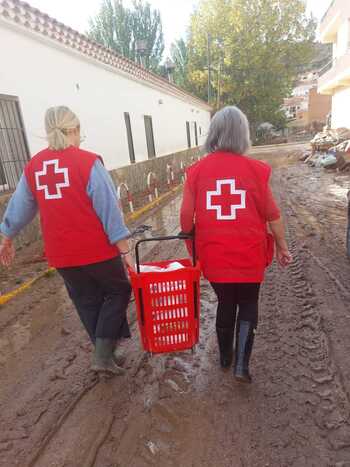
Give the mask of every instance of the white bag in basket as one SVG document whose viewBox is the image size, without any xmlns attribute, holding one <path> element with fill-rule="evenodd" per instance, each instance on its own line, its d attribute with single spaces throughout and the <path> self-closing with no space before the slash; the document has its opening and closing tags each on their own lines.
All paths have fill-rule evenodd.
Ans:
<svg viewBox="0 0 350 467">
<path fill-rule="evenodd" d="M 160 266 L 144 265 L 140 265 L 140 271 L 141 273 L 152 272 L 166 272 L 175 271 L 181 269 L 185 268 L 184 267 L 181 263 L 177 262 L 172 262 L 166 268 L 158 267 Z"/>
</svg>

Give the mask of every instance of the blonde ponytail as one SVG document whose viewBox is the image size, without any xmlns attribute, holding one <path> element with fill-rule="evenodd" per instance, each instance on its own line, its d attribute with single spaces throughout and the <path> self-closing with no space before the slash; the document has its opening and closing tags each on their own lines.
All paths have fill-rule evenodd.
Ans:
<svg viewBox="0 0 350 467">
<path fill-rule="evenodd" d="M 45 119 L 45 124 L 47 137 L 50 149 L 57 150 L 61 150 L 66 148 L 71 145 L 68 141 L 67 136 L 68 131 L 78 128 L 80 124 L 78 117 L 67 107 L 63 106 L 49 108 L 46 112 Z"/>
</svg>

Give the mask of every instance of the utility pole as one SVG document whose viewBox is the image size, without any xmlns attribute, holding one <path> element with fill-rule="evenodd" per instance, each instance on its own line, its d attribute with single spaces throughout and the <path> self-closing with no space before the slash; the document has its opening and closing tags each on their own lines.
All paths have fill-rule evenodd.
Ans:
<svg viewBox="0 0 350 467">
<path fill-rule="evenodd" d="M 211 36 L 209 32 L 207 35 L 207 50 L 208 70 L 208 102 L 210 105 L 211 97 Z"/>
<path fill-rule="evenodd" d="M 217 102 L 217 109 L 219 110 L 221 102 L 221 70 L 222 64 L 221 59 L 220 59 L 218 67 L 218 78 Z"/>
<path fill-rule="evenodd" d="M 218 37 L 217 42 L 218 49 L 219 53 L 218 72 L 217 96 L 217 109 L 219 110 L 221 104 L 222 84 L 222 77 L 224 65 L 225 52 L 223 39 L 220 37 Z"/>
</svg>

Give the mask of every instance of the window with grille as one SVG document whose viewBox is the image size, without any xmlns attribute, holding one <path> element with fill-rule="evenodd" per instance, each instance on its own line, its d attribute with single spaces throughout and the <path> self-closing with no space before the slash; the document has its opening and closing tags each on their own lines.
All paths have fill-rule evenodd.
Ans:
<svg viewBox="0 0 350 467">
<path fill-rule="evenodd" d="M 155 157 L 156 156 L 154 139 L 153 127 L 152 118 L 151 116 L 146 116 L 145 114 L 144 118 L 146 137 L 147 146 L 148 154 L 148 158 L 150 159 Z"/>
<path fill-rule="evenodd" d="M 187 141 L 188 147 L 189 148 L 191 148 L 191 135 L 190 126 L 190 122 L 186 122 Z"/>
<path fill-rule="evenodd" d="M 195 138 L 195 144 L 197 148 L 198 145 L 198 131 L 197 122 L 194 122 L 194 126 Z"/>
<path fill-rule="evenodd" d="M 15 189 L 25 166 L 30 157 L 29 150 L 19 103 L 18 98 L 14 96 L 0 95 L 0 192 L 11 191 Z"/>
<path fill-rule="evenodd" d="M 127 137 L 128 143 L 130 162 L 135 164 L 135 155 L 133 139 L 131 124 L 130 117 L 129 113 L 125 112 L 124 115 L 127 133 Z"/>
</svg>

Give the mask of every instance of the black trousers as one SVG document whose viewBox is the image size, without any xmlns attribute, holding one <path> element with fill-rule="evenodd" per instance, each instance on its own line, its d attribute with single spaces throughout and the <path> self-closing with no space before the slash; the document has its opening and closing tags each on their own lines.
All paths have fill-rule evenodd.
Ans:
<svg viewBox="0 0 350 467">
<path fill-rule="evenodd" d="M 94 344 L 96 338 L 108 338 L 116 340 L 122 337 L 130 337 L 130 332 L 126 313 L 131 293 L 131 287 L 125 271 L 124 266 L 120 257 L 117 257 L 110 260 L 94 264 L 83 266 L 57 269 L 60 275 L 61 275 L 65 283 L 68 293 L 91 340 Z"/>
<path fill-rule="evenodd" d="M 216 326 L 220 328 L 235 328 L 236 317 L 241 321 L 247 321 L 253 324 L 254 328 L 256 328 L 258 323 L 258 307 L 260 284 L 256 283 L 211 283 L 212 286 L 218 298 L 218 304 L 216 320 Z"/>
</svg>

